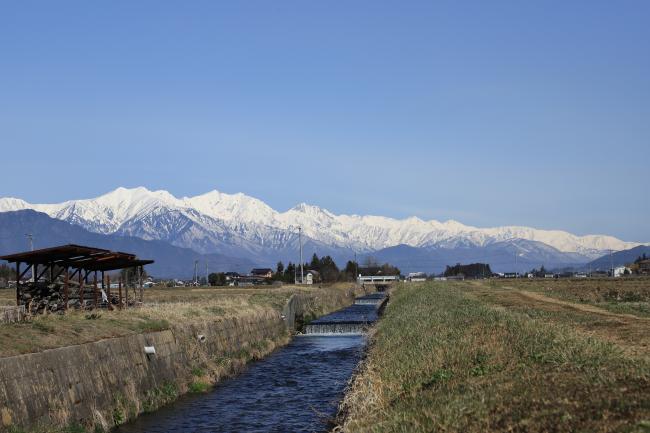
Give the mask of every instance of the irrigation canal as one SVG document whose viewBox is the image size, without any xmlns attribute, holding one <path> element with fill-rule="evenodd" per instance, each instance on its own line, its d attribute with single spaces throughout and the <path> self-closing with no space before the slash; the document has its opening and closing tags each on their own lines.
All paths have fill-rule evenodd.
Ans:
<svg viewBox="0 0 650 433">
<path fill-rule="evenodd" d="M 366 340 L 364 332 L 378 317 L 378 309 L 384 299 L 383 292 L 358 298 L 353 305 L 307 324 L 304 335 L 299 335 L 287 345 L 261 360 L 251 363 L 243 373 L 220 383 L 209 393 L 184 396 L 172 404 L 153 413 L 143 415 L 133 422 L 120 427 L 115 431 L 121 433 L 260 432 L 323 432 L 328 430 L 344 391 L 346 385 L 362 355 Z"/>
</svg>

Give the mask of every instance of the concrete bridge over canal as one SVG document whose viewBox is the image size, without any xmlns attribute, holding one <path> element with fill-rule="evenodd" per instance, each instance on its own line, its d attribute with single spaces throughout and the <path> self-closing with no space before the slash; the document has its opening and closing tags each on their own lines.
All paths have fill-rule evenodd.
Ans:
<svg viewBox="0 0 650 433">
<path fill-rule="evenodd" d="M 383 291 L 387 290 L 390 286 L 400 281 L 399 276 L 397 275 L 380 275 L 370 276 L 358 275 L 357 283 L 365 287 L 369 286 L 373 286 L 378 291 Z"/>
</svg>

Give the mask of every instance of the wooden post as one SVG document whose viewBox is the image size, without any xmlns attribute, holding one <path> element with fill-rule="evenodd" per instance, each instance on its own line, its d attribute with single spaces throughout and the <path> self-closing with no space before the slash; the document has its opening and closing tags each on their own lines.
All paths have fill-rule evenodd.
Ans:
<svg viewBox="0 0 650 433">
<path fill-rule="evenodd" d="M 139 279 L 139 275 L 137 271 L 137 267 L 133 267 L 135 268 L 130 268 L 135 271 L 136 277 L 135 281 L 133 285 L 133 292 L 134 290 L 133 297 L 134 305 L 136 305 L 138 300 L 138 295 Z"/>
<path fill-rule="evenodd" d="M 83 309 L 84 307 L 84 277 L 82 276 L 83 270 L 79 269 L 79 286 L 80 284 L 79 291 L 79 296 L 80 308 Z"/>
<path fill-rule="evenodd" d="M 107 282 L 106 286 L 106 290 L 108 302 L 107 308 L 108 310 L 112 310 L 111 297 L 111 292 L 110 275 L 106 275 L 106 282 Z"/>
<path fill-rule="evenodd" d="M 118 286 L 119 294 L 119 307 L 120 311 L 123 307 L 122 298 L 122 278 L 120 274 Z"/>
<path fill-rule="evenodd" d="M 105 278 L 105 273 L 102 269 L 102 271 L 100 271 L 101 280 L 100 289 L 105 291 L 106 293 Z"/>
<path fill-rule="evenodd" d="M 128 308 L 129 295 L 128 292 L 128 281 L 127 279 L 125 286 L 125 308 Z"/>
<path fill-rule="evenodd" d="M 140 303 L 143 303 L 143 295 L 144 291 L 143 291 L 142 272 L 142 267 L 138 267 L 138 280 L 140 295 Z"/>
<path fill-rule="evenodd" d="M 66 265 L 65 275 L 64 286 L 64 311 L 67 311 L 68 307 L 69 297 L 69 269 Z"/>
<path fill-rule="evenodd" d="M 97 309 L 98 305 L 98 294 L 97 275 L 97 271 L 95 271 L 94 274 L 93 282 L 94 286 L 94 291 L 93 296 L 94 294 L 94 309 Z"/>
<path fill-rule="evenodd" d="M 20 262 L 16 262 L 16 300 L 17 306 L 20 306 Z"/>
</svg>

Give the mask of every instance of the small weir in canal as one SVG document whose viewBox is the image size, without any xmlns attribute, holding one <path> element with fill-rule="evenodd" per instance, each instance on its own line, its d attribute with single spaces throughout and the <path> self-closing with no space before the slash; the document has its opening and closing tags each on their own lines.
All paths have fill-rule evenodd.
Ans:
<svg viewBox="0 0 650 433">
<path fill-rule="evenodd" d="M 379 312 L 386 300 L 384 292 L 356 298 L 354 305 L 318 319 L 305 326 L 305 334 L 296 336 L 289 344 L 261 360 L 253 362 L 239 375 L 221 382 L 211 391 L 206 394 L 195 394 L 182 397 L 176 402 L 153 413 L 144 415 L 132 422 L 115 429 L 119 433 L 261 432 L 325 432 L 330 427 L 329 423 L 335 415 L 346 385 L 362 355 L 366 341 L 364 333 L 373 322 L 377 320 Z"/>
<path fill-rule="evenodd" d="M 316 334 L 324 335 L 337 334 L 362 334 L 378 319 L 379 309 L 384 301 L 385 293 L 377 293 L 357 298 L 352 306 L 327 315 L 311 322 L 305 326 L 305 334 L 311 335 Z"/>
</svg>

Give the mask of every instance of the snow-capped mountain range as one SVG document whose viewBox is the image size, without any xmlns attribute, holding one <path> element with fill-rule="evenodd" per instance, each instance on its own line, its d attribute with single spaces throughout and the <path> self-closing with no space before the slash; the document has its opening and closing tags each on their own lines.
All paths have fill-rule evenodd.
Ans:
<svg viewBox="0 0 650 433">
<path fill-rule="evenodd" d="M 129 235 L 151 240 L 162 240 L 203 253 L 221 253 L 236 257 L 248 257 L 267 260 L 278 257 L 295 256 L 298 239 L 298 227 L 302 227 L 307 254 L 312 249 L 320 254 L 345 255 L 356 253 L 367 254 L 400 245 L 428 249 L 486 248 L 492 245 L 509 244 L 521 249 L 521 256 L 527 254 L 526 245 L 543 246 L 565 256 L 567 262 L 581 263 L 596 258 L 611 250 L 618 251 L 642 245 L 634 242 L 625 242 L 612 236 L 600 235 L 577 236 L 564 231 L 538 229 L 516 226 L 481 228 L 464 225 L 455 221 L 422 220 L 418 218 L 396 219 L 378 216 L 336 215 L 324 209 L 303 203 L 285 212 L 276 211 L 261 200 L 241 194 L 226 194 L 215 190 L 202 195 L 178 198 L 166 191 L 151 191 L 143 187 L 130 189 L 120 188 L 94 199 L 72 200 L 56 204 L 31 204 L 16 198 L 0 198 L 0 212 L 30 209 L 46 213 L 53 218 L 66 221 L 96 233 Z"/>
</svg>

